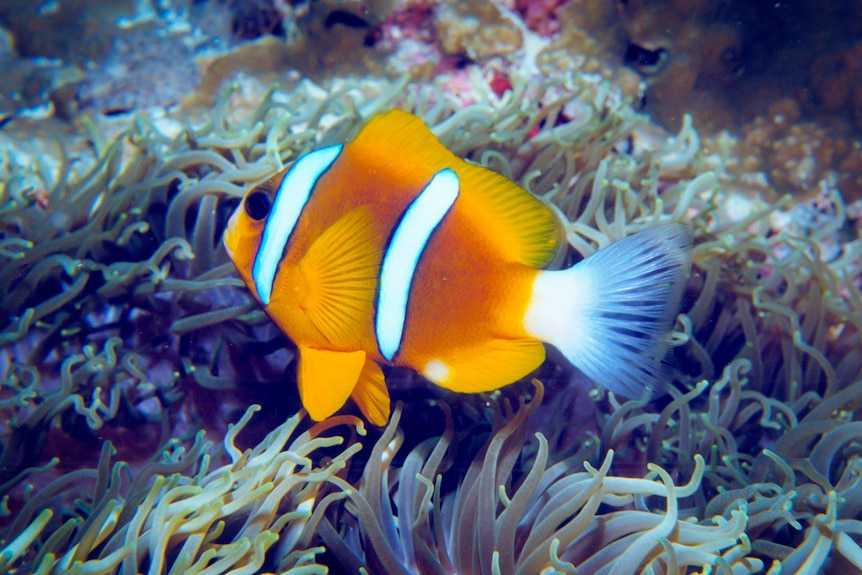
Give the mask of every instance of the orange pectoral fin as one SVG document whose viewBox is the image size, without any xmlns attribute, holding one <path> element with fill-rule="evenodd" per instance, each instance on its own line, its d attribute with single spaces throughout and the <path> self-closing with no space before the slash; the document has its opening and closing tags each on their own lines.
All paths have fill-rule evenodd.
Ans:
<svg viewBox="0 0 862 575">
<path fill-rule="evenodd" d="M 381 368 L 373 360 L 367 359 L 360 375 L 359 380 L 351 395 L 363 414 L 371 424 L 384 427 L 388 421 L 390 413 L 390 399 Z"/>
<path fill-rule="evenodd" d="M 341 352 L 299 346 L 299 360 L 298 381 L 300 396 L 304 407 L 315 421 L 320 421 L 330 416 L 342 407 L 357 385 L 366 360 L 365 351 Z"/>
<path fill-rule="evenodd" d="M 458 392 L 475 393 L 494 390 L 513 382 L 525 376 L 535 369 L 544 361 L 545 355 L 544 347 L 540 341 L 533 339 L 522 339 L 514 340 L 494 339 L 481 346 L 460 351 L 451 357 L 432 360 L 422 368 L 421 373 L 437 385 Z"/>
<path fill-rule="evenodd" d="M 302 279 L 298 283 L 301 289 L 296 295 L 299 306 L 314 326 L 333 347 L 342 348 L 356 345 L 355 337 L 366 328 L 367 318 L 371 315 L 380 260 L 380 240 L 373 224 L 373 215 L 369 206 L 361 206 L 346 214 L 322 233 L 312 245 L 301 261 L 296 271 Z M 295 334 L 297 340 L 302 340 L 304 334 Z"/>
</svg>

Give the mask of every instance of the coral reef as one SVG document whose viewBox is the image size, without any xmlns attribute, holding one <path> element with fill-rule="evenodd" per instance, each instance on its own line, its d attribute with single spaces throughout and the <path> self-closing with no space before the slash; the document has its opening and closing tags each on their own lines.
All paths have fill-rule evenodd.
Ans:
<svg viewBox="0 0 862 575">
<path fill-rule="evenodd" d="M 642 0 L 597 4 L 574 0 L 567 2 L 529 2 L 527 7 L 515 4 L 533 30 L 550 37 L 551 45 L 559 60 L 585 59 L 608 77 L 614 77 L 629 98 L 670 130 L 678 130 L 686 112 L 694 118 L 695 125 L 709 137 L 719 137 L 724 130 L 740 142 L 731 152 L 735 158 L 751 158 L 752 169 L 745 172 L 744 178 L 761 178 L 780 194 L 787 192 L 807 196 L 825 180 L 828 187 L 838 187 L 850 202 L 859 198 L 862 179 L 857 151 L 860 146 L 860 42 L 860 8 L 858 3 L 838 1 L 817 5 L 767 2 Z"/>
<path fill-rule="evenodd" d="M 139 26 L 124 35 L 115 39 L 112 48 L 103 65 L 86 76 L 76 87 L 76 97 L 74 105 L 84 108 L 94 108 L 108 115 L 132 111 L 153 106 L 170 106 L 193 92 L 199 81 L 200 70 L 192 58 L 193 50 L 176 35 L 155 34 L 145 26 Z M 65 114 L 69 114 L 71 102 L 66 102 Z"/>
<path fill-rule="evenodd" d="M 493 55 L 473 53 L 467 43 L 444 56 L 436 3 L 371 4 L 346 3 L 292 4 L 283 39 L 269 34 L 209 60 L 198 89 L 178 105 L 107 116 L 70 106 L 67 120 L 11 114 L 0 133 L 0 550 L 2 569 L 12 573 L 326 572 L 515 573 L 843 572 L 862 569 L 859 438 L 862 384 L 862 242 L 857 232 L 862 209 L 825 165 L 854 159 L 850 139 L 806 148 L 804 134 L 817 133 L 796 100 L 775 103 L 768 119 L 737 139 L 728 133 L 701 137 L 688 116 L 670 136 L 631 108 L 633 88 L 612 85 L 595 59 L 566 57 L 563 35 L 549 42 L 555 23 L 520 22 L 501 4 L 492 15 L 516 29 L 522 42 Z M 313 426 L 298 414 L 290 343 L 275 331 L 233 274 L 219 241 L 226 218 L 246 190 L 314 147 L 346 140 L 373 114 L 394 106 L 419 114 L 452 152 L 505 174 L 554 206 L 564 222 L 569 248 L 558 264 L 566 266 L 635 231 L 668 221 L 688 222 L 695 238 L 693 276 L 676 323 L 663 394 L 649 402 L 624 400 L 594 387 L 553 357 L 535 374 L 537 382 L 520 382 L 492 394 L 462 396 L 424 387 L 412 373 L 389 373 L 398 409 L 386 429 L 365 431 L 353 415 L 339 416 Z M 393 79 L 339 75 L 317 83 L 293 70 L 271 87 L 257 79 L 292 66 L 279 56 L 254 69 L 247 61 L 279 43 L 312 46 L 341 28 L 373 58 L 392 55 L 382 70 L 408 72 Z M 562 26 L 579 2 L 542 4 Z M 326 23 L 334 4 L 345 12 Z M 608 17 L 600 7 L 582 18 Z"/>
<path fill-rule="evenodd" d="M 724 138 L 724 144 L 733 156 L 745 159 L 737 168 L 738 177 L 754 178 L 763 175 L 763 192 L 791 193 L 802 198 L 809 198 L 824 186 L 838 188 L 850 203 L 862 197 L 862 167 L 859 160 L 859 152 L 862 142 L 844 130 L 831 128 L 810 120 L 803 120 L 801 106 L 795 99 L 786 98 L 771 105 L 767 113 L 742 126 L 738 138 Z"/>
<path fill-rule="evenodd" d="M 648 110 L 666 125 L 677 128 L 684 112 L 695 114 L 698 127 L 730 127 L 743 121 L 749 121 L 772 103 L 789 95 L 813 111 L 850 116 L 854 87 L 859 82 L 853 67 L 858 60 L 859 6 L 848 2 L 828 2 L 820 6 L 768 2 L 645 0 L 631 0 L 592 6 L 587 2 L 574 0 L 569 2 L 536 2 L 521 10 L 533 28 L 544 34 L 559 31 L 561 45 L 570 44 L 576 51 L 581 49 L 579 37 L 586 32 L 621 62 L 642 74 L 648 85 Z M 540 28 L 548 22 L 561 22 L 549 29 Z"/>
<path fill-rule="evenodd" d="M 446 2 L 435 13 L 438 34 L 443 52 L 447 54 L 462 54 L 473 60 L 514 52 L 522 46 L 523 38 L 519 28 L 503 15 L 497 6 L 492 3 L 477 4 Z"/>
</svg>

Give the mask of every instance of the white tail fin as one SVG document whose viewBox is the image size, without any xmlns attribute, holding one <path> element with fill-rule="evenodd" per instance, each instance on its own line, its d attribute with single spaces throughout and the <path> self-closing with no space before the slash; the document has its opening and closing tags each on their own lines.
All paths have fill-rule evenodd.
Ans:
<svg viewBox="0 0 862 575">
<path fill-rule="evenodd" d="M 631 398 L 641 398 L 654 387 L 666 352 L 673 319 L 678 311 L 681 297 L 690 273 L 690 235 L 686 226 L 674 224 L 647 229 L 612 244 L 567 270 L 539 272 L 525 319 L 525 326 L 532 335 L 558 348 L 569 361 L 593 380 L 615 393 Z"/>
</svg>

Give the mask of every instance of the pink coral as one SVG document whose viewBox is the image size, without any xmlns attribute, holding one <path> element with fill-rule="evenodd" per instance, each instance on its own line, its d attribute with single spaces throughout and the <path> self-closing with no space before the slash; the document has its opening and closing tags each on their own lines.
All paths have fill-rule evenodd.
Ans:
<svg viewBox="0 0 862 575">
<path fill-rule="evenodd" d="M 561 9 L 564 5 L 568 3 L 568 0 L 515 0 L 514 5 L 515 10 L 520 14 L 528 28 L 546 37 L 554 35 L 560 31 L 560 22 L 559 17 Z"/>
</svg>

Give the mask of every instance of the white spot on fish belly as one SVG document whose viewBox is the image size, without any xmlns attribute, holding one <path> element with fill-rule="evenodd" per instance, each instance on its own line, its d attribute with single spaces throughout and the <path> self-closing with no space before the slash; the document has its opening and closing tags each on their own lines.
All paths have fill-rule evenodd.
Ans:
<svg viewBox="0 0 862 575">
<path fill-rule="evenodd" d="M 446 381 L 449 377 L 450 370 L 446 364 L 439 360 L 432 360 L 427 363 L 422 372 L 424 376 L 433 382 L 438 384 Z"/>
</svg>

